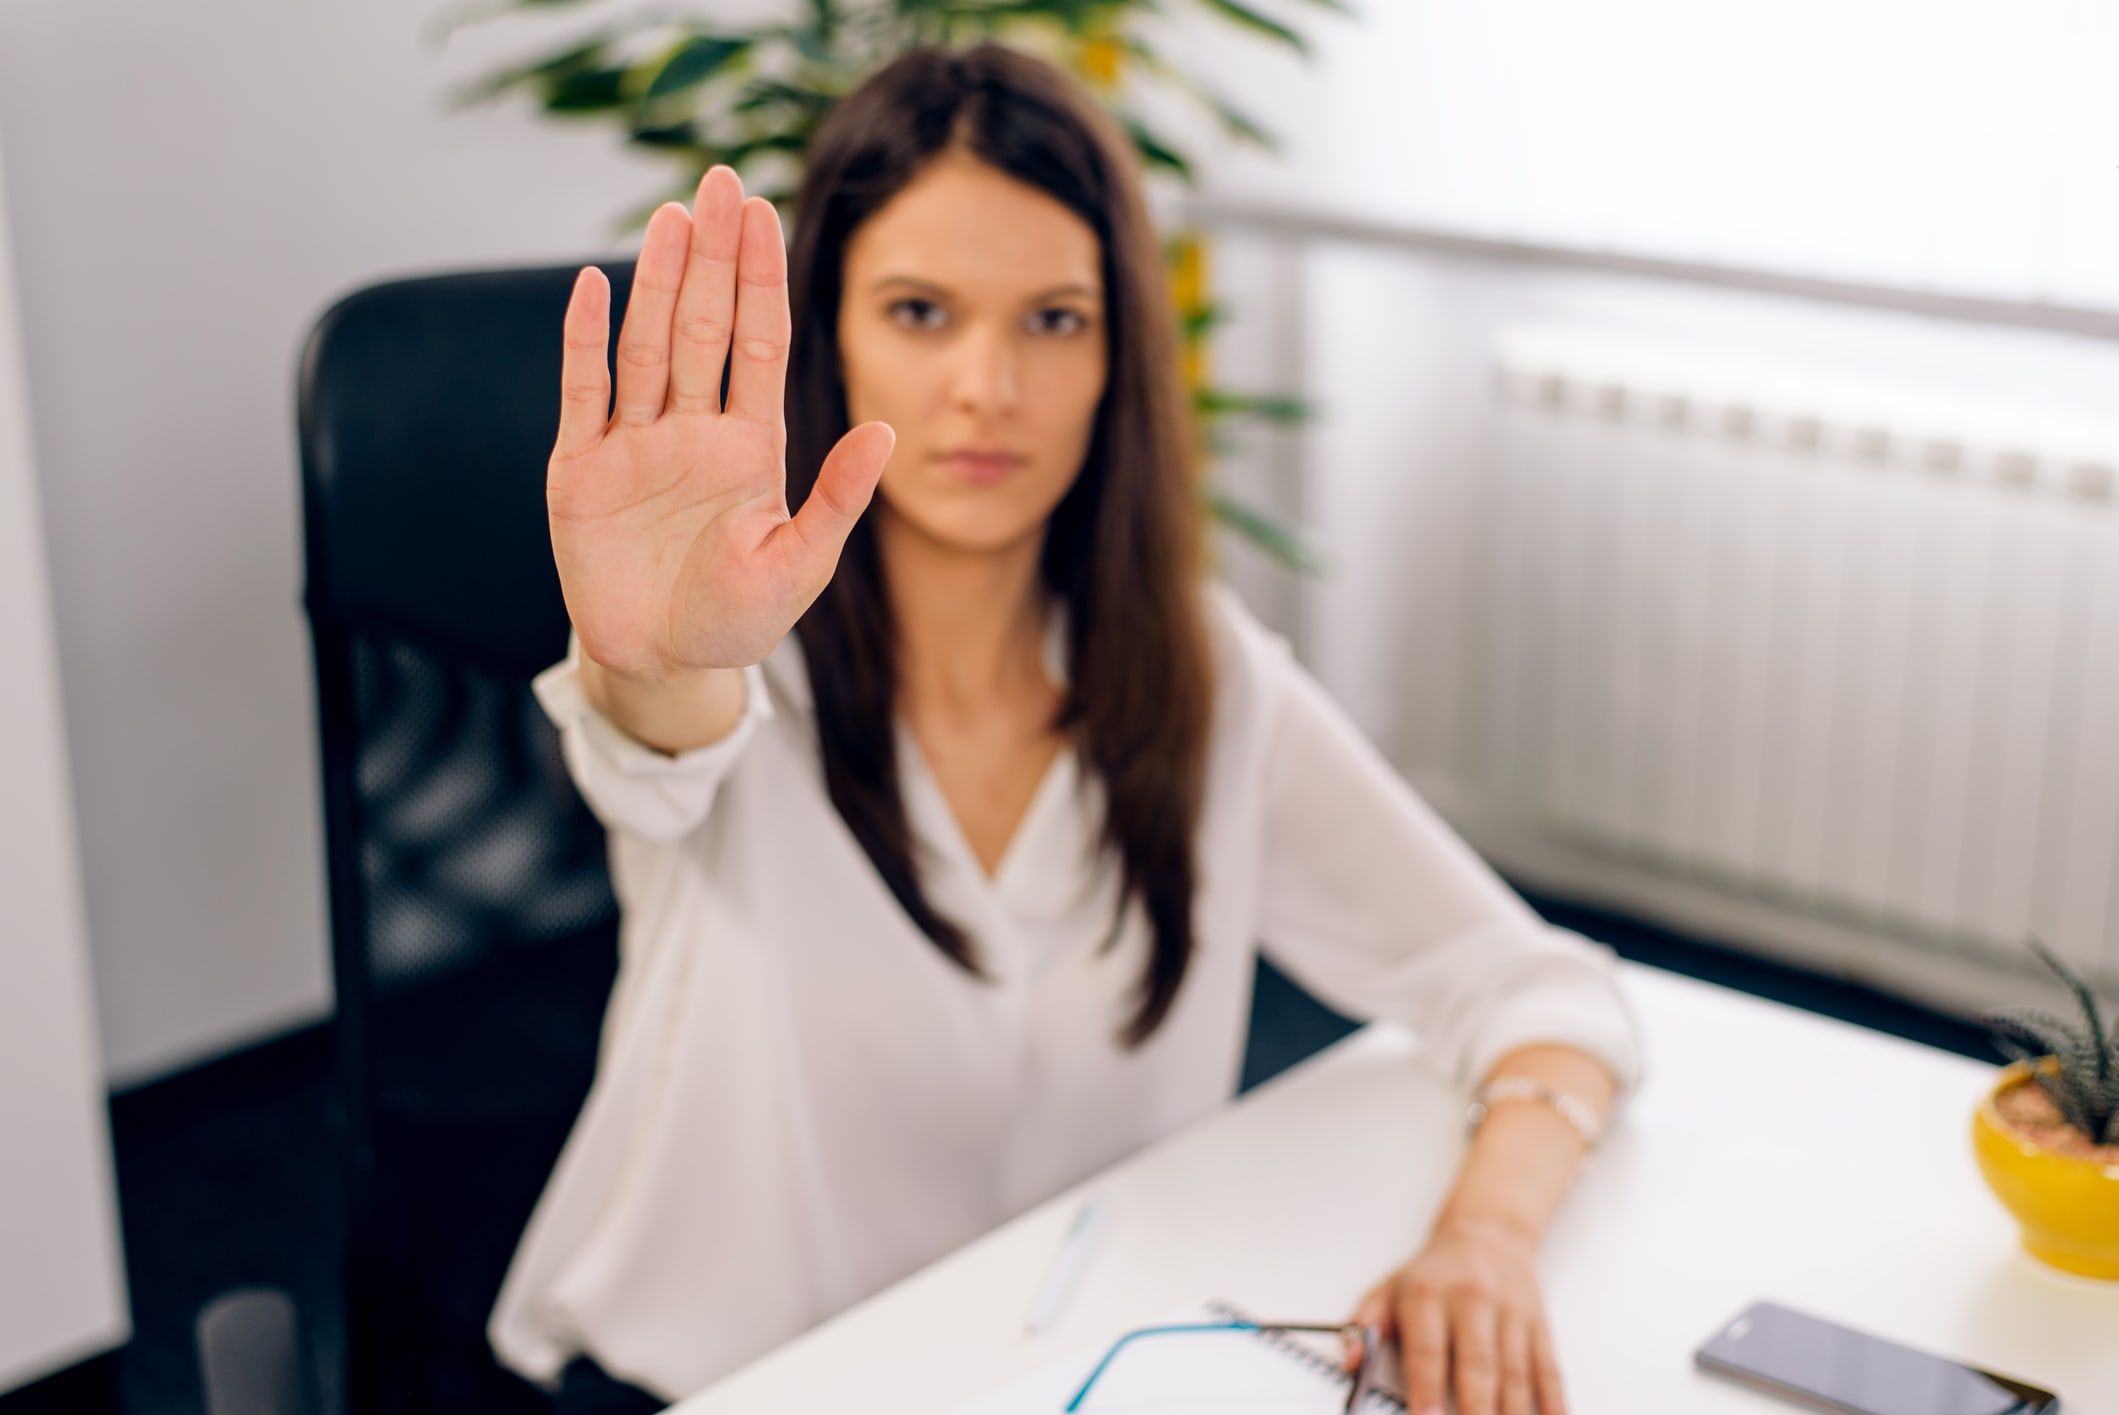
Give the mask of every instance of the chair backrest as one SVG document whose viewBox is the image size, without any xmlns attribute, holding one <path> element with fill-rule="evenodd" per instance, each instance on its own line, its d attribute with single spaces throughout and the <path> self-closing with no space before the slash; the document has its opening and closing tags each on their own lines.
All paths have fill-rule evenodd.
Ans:
<svg viewBox="0 0 2119 1415">
<path fill-rule="evenodd" d="M 356 1411 L 539 1409 L 535 1391 L 494 1365 L 482 1329 L 508 1259 L 587 1089 L 615 959 L 615 918 L 602 831 L 568 780 L 553 731 L 527 689 L 532 675 L 564 655 L 568 625 L 550 550 L 543 484 L 558 411 L 562 316 L 577 266 L 403 279 L 353 292 L 321 317 L 306 346 L 298 377 L 308 613 L 315 656 L 332 940 L 348 1151 L 347 1364 Z M 616 329 L 631 267 L 611 266 Z"/>
</svg>

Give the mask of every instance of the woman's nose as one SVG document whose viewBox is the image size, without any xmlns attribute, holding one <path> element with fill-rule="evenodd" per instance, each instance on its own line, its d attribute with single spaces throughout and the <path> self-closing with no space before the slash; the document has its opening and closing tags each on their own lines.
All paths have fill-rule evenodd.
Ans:
<svg viewBox="0 0 2119 1415">
<path fill-rule="evenodd" d="M 968 407 L 1006 408 L 1013 406 L 1019 394 L 1015 352 L 1005 331 L 975 329 L 967 333 L 960 346 L 959 357 L 953 375 L 957 402 Z"/>
</svg>

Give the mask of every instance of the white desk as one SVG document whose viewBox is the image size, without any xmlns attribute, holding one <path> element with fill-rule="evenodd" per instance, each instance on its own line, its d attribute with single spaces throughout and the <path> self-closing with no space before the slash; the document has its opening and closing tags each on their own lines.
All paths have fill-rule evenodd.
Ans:
<svg viewBox="0 0 2119 1415">
<path fill-rule="evenodd" d="M 1570 1198 L 1546 1245 L 1547 1296 L 1573 1409 L 1589 1415 L 1762 1415 L 1793 1408 L 1695 1371 L 1689 1353 L 1722 1322 L 1762 1296 L 2057 1389 L 2068 1415 L 2119 1414 L 2119 1289 L 2046 1270 L 2018 1250 L 2013 1222 L 1981 1184 L 1969 1146 L 1970 1113 L 1993 1068 L 1670 974 L 1627 965 L 1623 983 L 1647 1030 L 1649 1077 Z M 1404 1032 L 1373 1026 L 1243 1098 L 1241 1102 L 1031 1211 L 755 1362 L 677 1407 L 678 1415 L 730 1412 L 937 1412 L 1199 1297 L 1218 1296 L 1279 1319 L 1339 1318 L 1383 1271 L 1409 1256 L 1443 1197 L 1463 1151 L 1461 1098 L 1417 1064 Z M 1109 1220 L 1061 1321 L 1037 1341 L 1022 1337 L 1022 1318 L 1082 1196 L 1108 1194 Z"/>
</svg>

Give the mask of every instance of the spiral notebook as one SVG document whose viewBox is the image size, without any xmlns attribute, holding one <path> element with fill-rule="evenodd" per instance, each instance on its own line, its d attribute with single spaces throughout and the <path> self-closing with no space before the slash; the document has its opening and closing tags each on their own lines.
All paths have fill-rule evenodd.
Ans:
<svg viewBox="0 0 2119 1415">
<path fill-rule="evenodd" d="M 1329 1341 L 1321 1348 L 1284 1333 L 1235 1331 L 1223 1333 L 1184 1333 L 1145 1338 L 1130 1345 L 1100 1379 L 1080 1415 L 1176 1415 L 1209 1408 L 1232 1415 L 1341 1415 L 1350 1379 L 1331 1359 Z M 1073 1355 L 1002 1390 L 958 1408 L 953 1415 L 1059 1415 L 1105 1351 L 1101 1348 Z M 1157 1325 L 1258 1320 L 1224 1302 L 1206 1300 L 1160 1320 Z M 1372 1389 L 1358 1415 L 1404 1415 L 1405 1403 L 1394 1395 Z"/>
</svg>

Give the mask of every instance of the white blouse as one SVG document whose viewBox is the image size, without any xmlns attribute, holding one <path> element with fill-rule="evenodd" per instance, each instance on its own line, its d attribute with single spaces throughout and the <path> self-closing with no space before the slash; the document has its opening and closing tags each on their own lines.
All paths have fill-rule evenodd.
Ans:
<svg viewBox="0 0 2119 1415">
<path fill-rule="evenodd" d="M 745 668 L 745 715 L 724 740 L 671 758 L 629 738 L 587 702 L 578 678 L 578 642 L 534 683 L 580 791 L 608 830 L 621 952 L 593 1086 L 517 1249 L 488 1326 L 503 1363 L 549 1389 L 572 1354 L 586 1351 L 613 1374 L 674 1401 L 1231 1098 L 1240 1077 L 1257 949 L 1345 1014 L 1402 1021 L 1424 1040 L 1424 1053 L 1468 1088 L 1508 1051 L 1533 1042 L 1569 1043 L 1599 1057 L 1629 1090 L 1640 1074 L 1639 1040 L 1605 947 L 1544 923 L 1418 796 L 1227 585 L 1202 585 L 1217 674 L 1204 806 L 1196 836 L 1195 956 L 1165 1023 L 1136 1051 L 1119 1045 L 1150 938 L 1137 900 L 1111 952 L 1097 951 L 1117 898 L 1119 863 L 1096 852 L 1102 786 L 1066 749 L 1053 760 L 992 877 L 984 873 L 905 724 L 896 733 L 904 802 L 929 900 L 973 937 L 992 979 L 967 975 L 913 926 L 827 797 L 798 636 L 790 633 L 763 664 Z M 1046 664 L 1055 682 L 1066 682 L 1062 606 L 1047 618 Z"/>
</svg>

